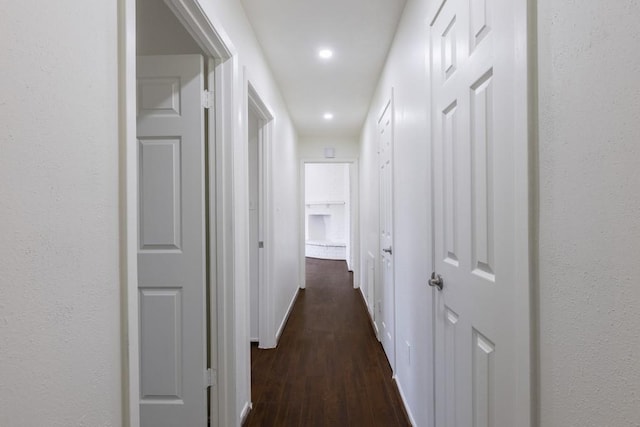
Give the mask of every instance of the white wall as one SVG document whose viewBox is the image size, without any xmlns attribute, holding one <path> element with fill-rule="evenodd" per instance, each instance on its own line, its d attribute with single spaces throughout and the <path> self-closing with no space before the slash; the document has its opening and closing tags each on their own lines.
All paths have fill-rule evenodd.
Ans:
<svg viewBox="0 0 640 427">
<path fill-rule="evenodd" d="M 118 193 L 118 159 L 117 2 L 104 0 L 93 1 L 69 0 L 62 5 L 56 2 L 0 2 L 0 50 L 2 54 L 0 73 L 0 214 L 1 221 L 0 273 L 0 425 L 13 427 L 48 426 L 116 426 L 122 423 Z"/>
<path fill-rule="evenodd" d="M 236 0 L 200 0 L 201 5 L 209 17 L 230 40 L 236 52 L 235 90 L 238 125 L 236 131 L 244 136 L 239 141 L 246 141 L 247 88 L 246 81 L 251 83 L 262 100 L 269 108 L 273 116 L 273 143 L 271 153 L 267 153 L 273 160 L 271 171 L 271 195 L 272 241 L 264 241 L 272 255 L 269 281 L 272 285 L 273 319 L 270 329 L 277 330 L 286 316 L 288 308 L 299 286 L 299 232 L 290 226 L 299 219 L 299 204 L 296 196 L 299 192 L 298 179 L 299 175 L 297 145 L 297 134 L 273 77 L 240 2 Z M 236 285 L 234 289 L 236 317 L 236 350 L 234 356 L 237 383 L 235 396 L 237 417 L 235 424 L 240 424 L 240 415 L 250 401 L 249 292 L 249 277 L 248 164 L 247 144 L 239 143 L 234 145 L 234 213 L 236 250 L 234 254 L 235 265 L 234 272 Z"/>
<path fill-rule="evenodd" d="M 305 137 L 300 139 L 299 148 L 299 156 L 301 159 L 318 160 L 325 158 L 324 153 L 324 148 L 334 148 L 335 155 L 335 159 L 340 160 L 352 160 L 358 158 L 359 154 L 359 141 L 355 138 L 343 138 Z"/>
<path fill-rule="evenodd" d="M 307 163 L 305 166 L 305 196 L 307 202 L 324 201 L 345 201 L 348 195 L 348 164 L 342 163 Z"/>
<path fill-rule="evenodd" d="M 612 1 L 597 0 L 579 3 L 538 0 L 539 80 L 539 196 L 540 200 L 539 237 L 540 410 L 541 426 L 622 427 L 640 425 L 640 290 L 640 189 L 640 86 L 638 82 L 640 63 L 637 46 L 640 41 L 640 3 L 633 1 Z"/>
<path fill-rule="evenodd" d="M 305 236 L 306 240 L 318 240 L 335 243 L 347 244 L 350 236 L 349 229 L 350 215 L 348 210 L 349 204 L 349 165 L 342 163 L 306 163 L 305 168 L 305 209 L 306 231 Z M 322 215 L 324 220 L 324 226 L 325 235 L 321 237 L 313 236 L 313 224 L 309 224 L 309 215 Z"/>
<path fill-rule="evenodd" d="M 379 262 L 378 223 L 378 156 L 377 121 L 393 90 L 395 126 L 394 133 L 394 203 L 393 207 L 395 280 L 397 305 L 396 314 L 396 372 L 398 385 L 406 400 L 410 414 L 418 426 L 430 425 L 432 417 L 432 403 L 431 290 L 426 283 L 431 270 L 431 264 L 429 192 L 429 152 L 428 77 L 426 67 L 428 12 L 431 1 L 414 1 L 407 4 L 362 133 L 360 157 L 361 173 L 361 265 L 365 266 L 370 253 L 376 257 L 376 271 Z M 366 279 L 367 267 L 361 270 L 361 287 L 369 304 L 374 303 L 373 290 L 368 288 Z M 407 342 L 411 347 L 410 362 Z"/>
</svg>

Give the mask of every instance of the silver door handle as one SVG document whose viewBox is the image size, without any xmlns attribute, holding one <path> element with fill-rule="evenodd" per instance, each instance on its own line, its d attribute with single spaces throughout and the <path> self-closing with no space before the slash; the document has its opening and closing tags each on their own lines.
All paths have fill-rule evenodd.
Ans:
<svg viewBox="0 0 640 427">
<path fill-rule="evenodd" d="M 385 248 L 384 247 L 383 252 L 389 253 L 388 254 L 392 255 L 393 251 L 392 253 L 392 248 L 391 245 L 389 248 Z"/>
<path fill-rule="evenodd" d="M 440 290 L 444 289 L 443 288 L 443 281 L 442 277 L 434 272 L 433 272 L 428 282 L 429 286 L 433 287 L 437 287 Z"/>
</svg>

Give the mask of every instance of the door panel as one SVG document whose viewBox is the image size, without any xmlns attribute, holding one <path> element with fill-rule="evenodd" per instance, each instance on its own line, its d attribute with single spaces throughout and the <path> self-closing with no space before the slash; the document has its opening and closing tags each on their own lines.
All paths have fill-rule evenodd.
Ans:
<svg viewBox="0 0 640 427">
<path fill-rule="evenodd" d="M 205 217 L 204 114 L 200 99 L 203 89 L 203 58 L 197 55 L 138 57 L 138 120 L 137 124 L 139 169 L 139 309 L 141 393 L 140 400 L 141 427 L 206 426 L 207 410 L 205 379 L 206 361 Z"/>
<path fill-rule="evenodd" d="M 527 296 L 517 293 L 515 259 L 516 235 L 514 218 L 516 213 L 515 194 L 528 188 L 516 188 L 514 145 L 527 142 L 516 140 L 514 123 L 516 119 L 514 77 L 517 72 L 513 0 L 446 0 L 431 26 L 431 60 L 434 208 L 434 266 L 445 282 L 441 292 L 435 288 L 436 425 L 450 427 L 516 427 L 523 414 L 515 398 L 529 373 L 517 371 L 517 335 L 530 334 L 530 330 L 519 330 L 515 308 Z"/>
<path fill-rule="evenodd" d="M 182 352 L 181 345 L 183 338 L 181 324 L 182 313 L 181 288 L 164 288 L 158 289 L 146 288 L 140 290 L 140 296 L 141 354 L 141 394 L 143 398 L 150 399 L 154 397 L 163 396 L 168 400 L 173 399 L 174 403 L 183 403 L 181 366 Z M 161 371 L 163 375 L 156 375 L 155 371 Z"/>
<path fill-rule="evenodd" d="M 395 302 L 393 256 L 393 220 L 392 216 L 393 202 L 393 173 L 392 162 L 393 138 L 392 105 L 389 101 L 378 123 L 380 150 L 380 240 L 381 278 L 381 289 L 378 306 L 378 313 L 380 320 L 378 324 L 381 335 L 380 339 L 392 369 L 395 371 Z"/>
<path fill-rule="evenodd" d="M 182 233 L 181 228 L 181 210 L 179 202 L 181 198 L 181 167 L 180 155 L 181 147 L 181 142 L 179 138 L 169 138 L 161 139 L 140 137 L 139 142 L 140 182 L 139 192 L 140 204 L 140 251 L 169 250 L 180 250 Z"/>
</svg>

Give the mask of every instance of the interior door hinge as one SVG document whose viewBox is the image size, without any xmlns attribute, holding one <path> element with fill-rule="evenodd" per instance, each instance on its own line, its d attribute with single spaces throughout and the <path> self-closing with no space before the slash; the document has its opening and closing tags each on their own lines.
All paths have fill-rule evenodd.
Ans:
<svg viewBox="0 0 640 427">
<path fill-rule="evenodd" d="M 208 368 L 205 373 L 205 384 L 207 388 L 217 386 L 217 371 L 210 368 Z"/>
<path fill-rule="evenodd" d="M 208 109 L 213 109 L 215 105 L 215 102 L 214 91 L 204 90 L 202 94 L 202 107 Z"/>
</svg>

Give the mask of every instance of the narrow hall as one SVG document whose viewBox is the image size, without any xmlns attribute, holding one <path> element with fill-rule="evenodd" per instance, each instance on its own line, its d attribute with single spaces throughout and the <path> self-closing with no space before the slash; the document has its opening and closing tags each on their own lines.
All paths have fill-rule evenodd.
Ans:
<svg viewBox="0 0 640 427">
<path fill-rule="evenodd" d="M 353 278 L 344 261 L 306 258 L 306 289 L 300 291 L 278 345 L 276 349 L 262 350 L 253 344 L 251 350 L 252 395 L 253 407 L 244 426 L 409 426 L 392 376 L 392 372 L 382 348 L 373 331 L 360 291 L 353 288 Z"/>
</svg>

